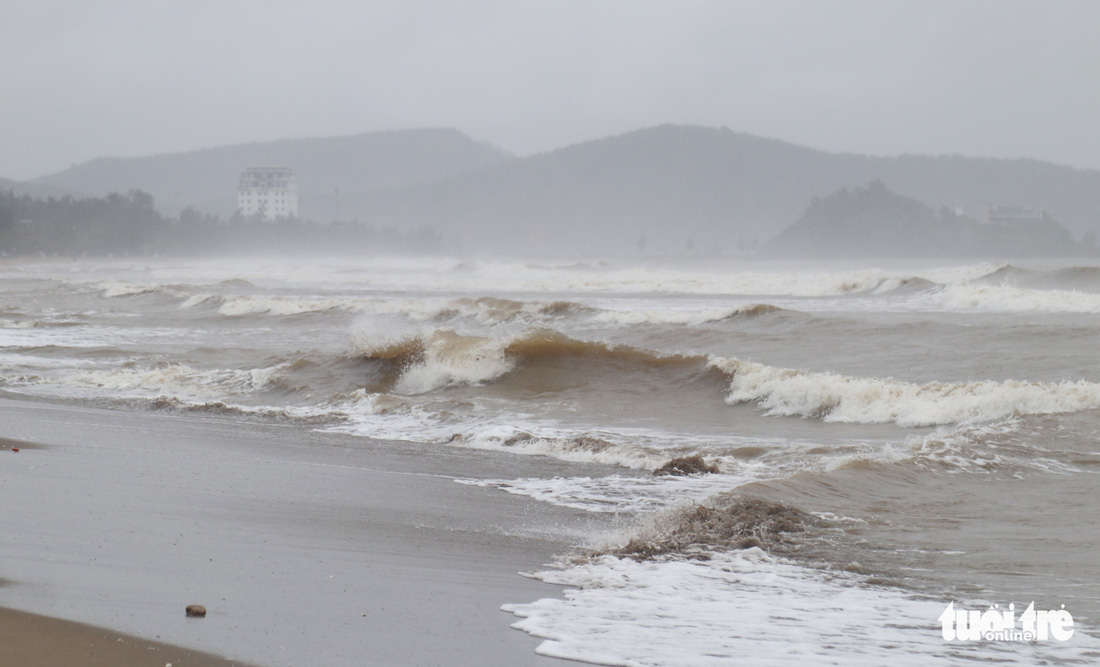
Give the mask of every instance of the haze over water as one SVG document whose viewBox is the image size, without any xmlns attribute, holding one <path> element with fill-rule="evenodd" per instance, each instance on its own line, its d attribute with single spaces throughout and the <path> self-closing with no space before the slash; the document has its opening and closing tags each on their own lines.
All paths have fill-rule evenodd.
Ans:
<svg viewBox="0 0 1100 667">
<path fill-rule="evenodd" d="M 467 482 L 578 509 L 579 516 L 618 514 L 616 532 L 593 531 L 577 544 L 596 554 L 567 560 L 537 576 L 578 589 L 564 600 L 513 600 L 521 629 L 549 639 L 539 652 L 607 664 L 721 664 L 748 654 L 770 663 L 860 659 L 870 664 L 928 659 L 1094 662 L 1100 589 L 1095 580 L 1097 433 L 1100 428 L 1100 268 L 1072 263 L 857 265 L 680 260 L 489 260 L 376 258 L 359 260 L 21 261 L 0 265 L 0 390 L 9 395 L 142 412 L 192 413 L 351 433 L 365 438 L 426 443 L 460 453 L 472 449 L 601 465 L 602 473 Z M 811 516 L 812 529 L 791 534 L 775 549 L 697 542 L 691 550 L 636 559 L 607 554 L 633 539 L 660 540 L 692 530 L 673 509 L 692 503 L 738 512 L 734 497 L 756 497 Z M 1076 631 L 1071 642 L 943 642 L 937 618 L 950 601 L 971 610 L 1010 604 L 1071 611 Z M 694 453 L 719 466 L 719 474 L 678 477 L 651 474 L 672 458 Z"/>
</svg>

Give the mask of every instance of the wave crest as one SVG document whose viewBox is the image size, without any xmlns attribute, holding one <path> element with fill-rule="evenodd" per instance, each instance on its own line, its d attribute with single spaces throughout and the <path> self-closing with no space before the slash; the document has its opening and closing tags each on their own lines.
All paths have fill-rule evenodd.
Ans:
<svg viewBox="0 0 1100 667">
<path fill-rule="evenodd" d="M 598 322 L 622 325 L 665 324 L 690 326 L 722 321 L 740 317 L 758 317 L 784 311 L 783 308 L 767 304 L 749 304 L 741 306 L 714 309 L 678 311 L 674 310 L 607 310 L 599 312 L 594 318 Z"/>
<path fill-rule="evenodd" d="M 710 364 L 732 377 L 726 401 L 729 405 L 755 401 L 767 414 L 816 418 L 829 422 L 862 423 L 894 423 L 902 427 L 912 427 L 983 422 L 1023 414 L 1045 414 L 1075 412 L 1100 407 L 1100 385 L 1082 380 L 1075 382 L 978 381 L 974 382 L 917 384 L 887 379 L 848 377 L 835 374 L 777 368 L 755 363 L 715 357 L 710 360 Z"/>
<path fill-rule="evenodd" d="M 976 309 L 997 311 L 1032 312 L 1100 313 L 1100 294 L 1052 289 L 1030 289 L 997 284 L 958 284 L 946 288 L 942 293 L 943 302 L 950 308 L 959 309 Z"/>
<path fill-rule="evenodd" d="M 215 308 L 219 314 L 229 317 L 238 317 L 252 315 L 290 316 L 311 313 L 352 310 L 352 306 L 347 301 L 335 299 L 323 299 L 317 300 L 251 296 L 230 296 L 214 294 L 195 294 L 184 300 L 180 307 L 185 309 L 198 307 Z"/>
</svg>

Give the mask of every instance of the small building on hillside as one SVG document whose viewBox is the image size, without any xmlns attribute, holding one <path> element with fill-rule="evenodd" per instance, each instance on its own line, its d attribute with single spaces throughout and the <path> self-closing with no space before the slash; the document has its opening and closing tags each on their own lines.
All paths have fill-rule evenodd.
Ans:
<svg viewBox="0 0 1100 667">
<path fill-rule="evenodd" d="M 238 191 L 238 210 L 241 215 L 248 217 L 259 215 L 268 220 L 283 217 L 296 217 L 298 213 L 298 197 L 296 176 L 290 168 L 282 167 L 252 167 L 246 169 L 241 173 Z"/>
</svg>

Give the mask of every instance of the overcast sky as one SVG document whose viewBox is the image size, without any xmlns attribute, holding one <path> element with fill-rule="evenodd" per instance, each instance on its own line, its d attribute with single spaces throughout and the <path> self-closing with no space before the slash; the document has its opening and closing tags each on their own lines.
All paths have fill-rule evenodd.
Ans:
<svg viewBox="0 0 1100 667">
<path fill-rule="evenodd" d="M 814 0 L 809 2 L 530 0 L 377 2 L 321 0 L 3 0 L 0 28 L 0 177 L 23 179 L 51 173 L 96 157 L 145 155 L 280 138 L 352 134 L 378 130 L 450 126 L 521 156 L 661 123 L 718 126 L 828 150 L 889 155 L 908 153 L 1027 157 L 1100 169 L 1100 1 Z"/>
</svg>

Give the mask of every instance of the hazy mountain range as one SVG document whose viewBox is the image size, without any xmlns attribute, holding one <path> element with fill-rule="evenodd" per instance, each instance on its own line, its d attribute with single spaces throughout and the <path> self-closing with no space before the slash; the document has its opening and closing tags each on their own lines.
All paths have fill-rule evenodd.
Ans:
<svg viewBox="0 0 1100 667">
<path fill-rule="evenodd" d="M 565 251 L 736 251 L 770 239 L 797 220 L 813 198 L 877 180 L 896 192 L 935 208 L 948 205 L 978 219 L 989 204 L 1017 204 L 1044 209 L 1077 237 L 1100 228 L 1100 171 L 1077 169 L 1029 159 L 1011 160 L 949 156 L 879 157 L 825 152 L 723 129 L 666 125 L 578 144 L 530 157 L 516 157 L 450 129 L 409 130 L 330 138 L 274 141 L 139 158 L 101 158 L 22 184 L 0 186 L 42 192 L 100 196 L 135 188 L 151 193 L 163 211 L 172 214 L 187 206 L 226 217 L 234 212 L 239 171 L 249 166 L 276 165 L 294 168 L 300 184 L 300 216 L 325 221 L 338 217 L 403 229 L 427 227 L 476 247 L 554 252 Z"/>
<path fill-rule="evenodd" d="M 333 218 L 337 191 L 350 194 L 398 188 L 412 184 L 436 181 L 510 159 L 514 157 L 451 129 L 427 129 L 394 132 L 377 132 L 344 137 L 296 139 L 244 144 L 138 158 L 99 158 L 29 182 L 33 186 L 50 186 L 78 194 L 100 196 L 136 187 L 153 195 L 161 209 L 171 214 L 190 206 L 205 212 L 227 216 L 236 211 L 236 190 L 241 171 L 248 166 L 290 166 L 298 176 L 303 217 Z"/>
</svg>

